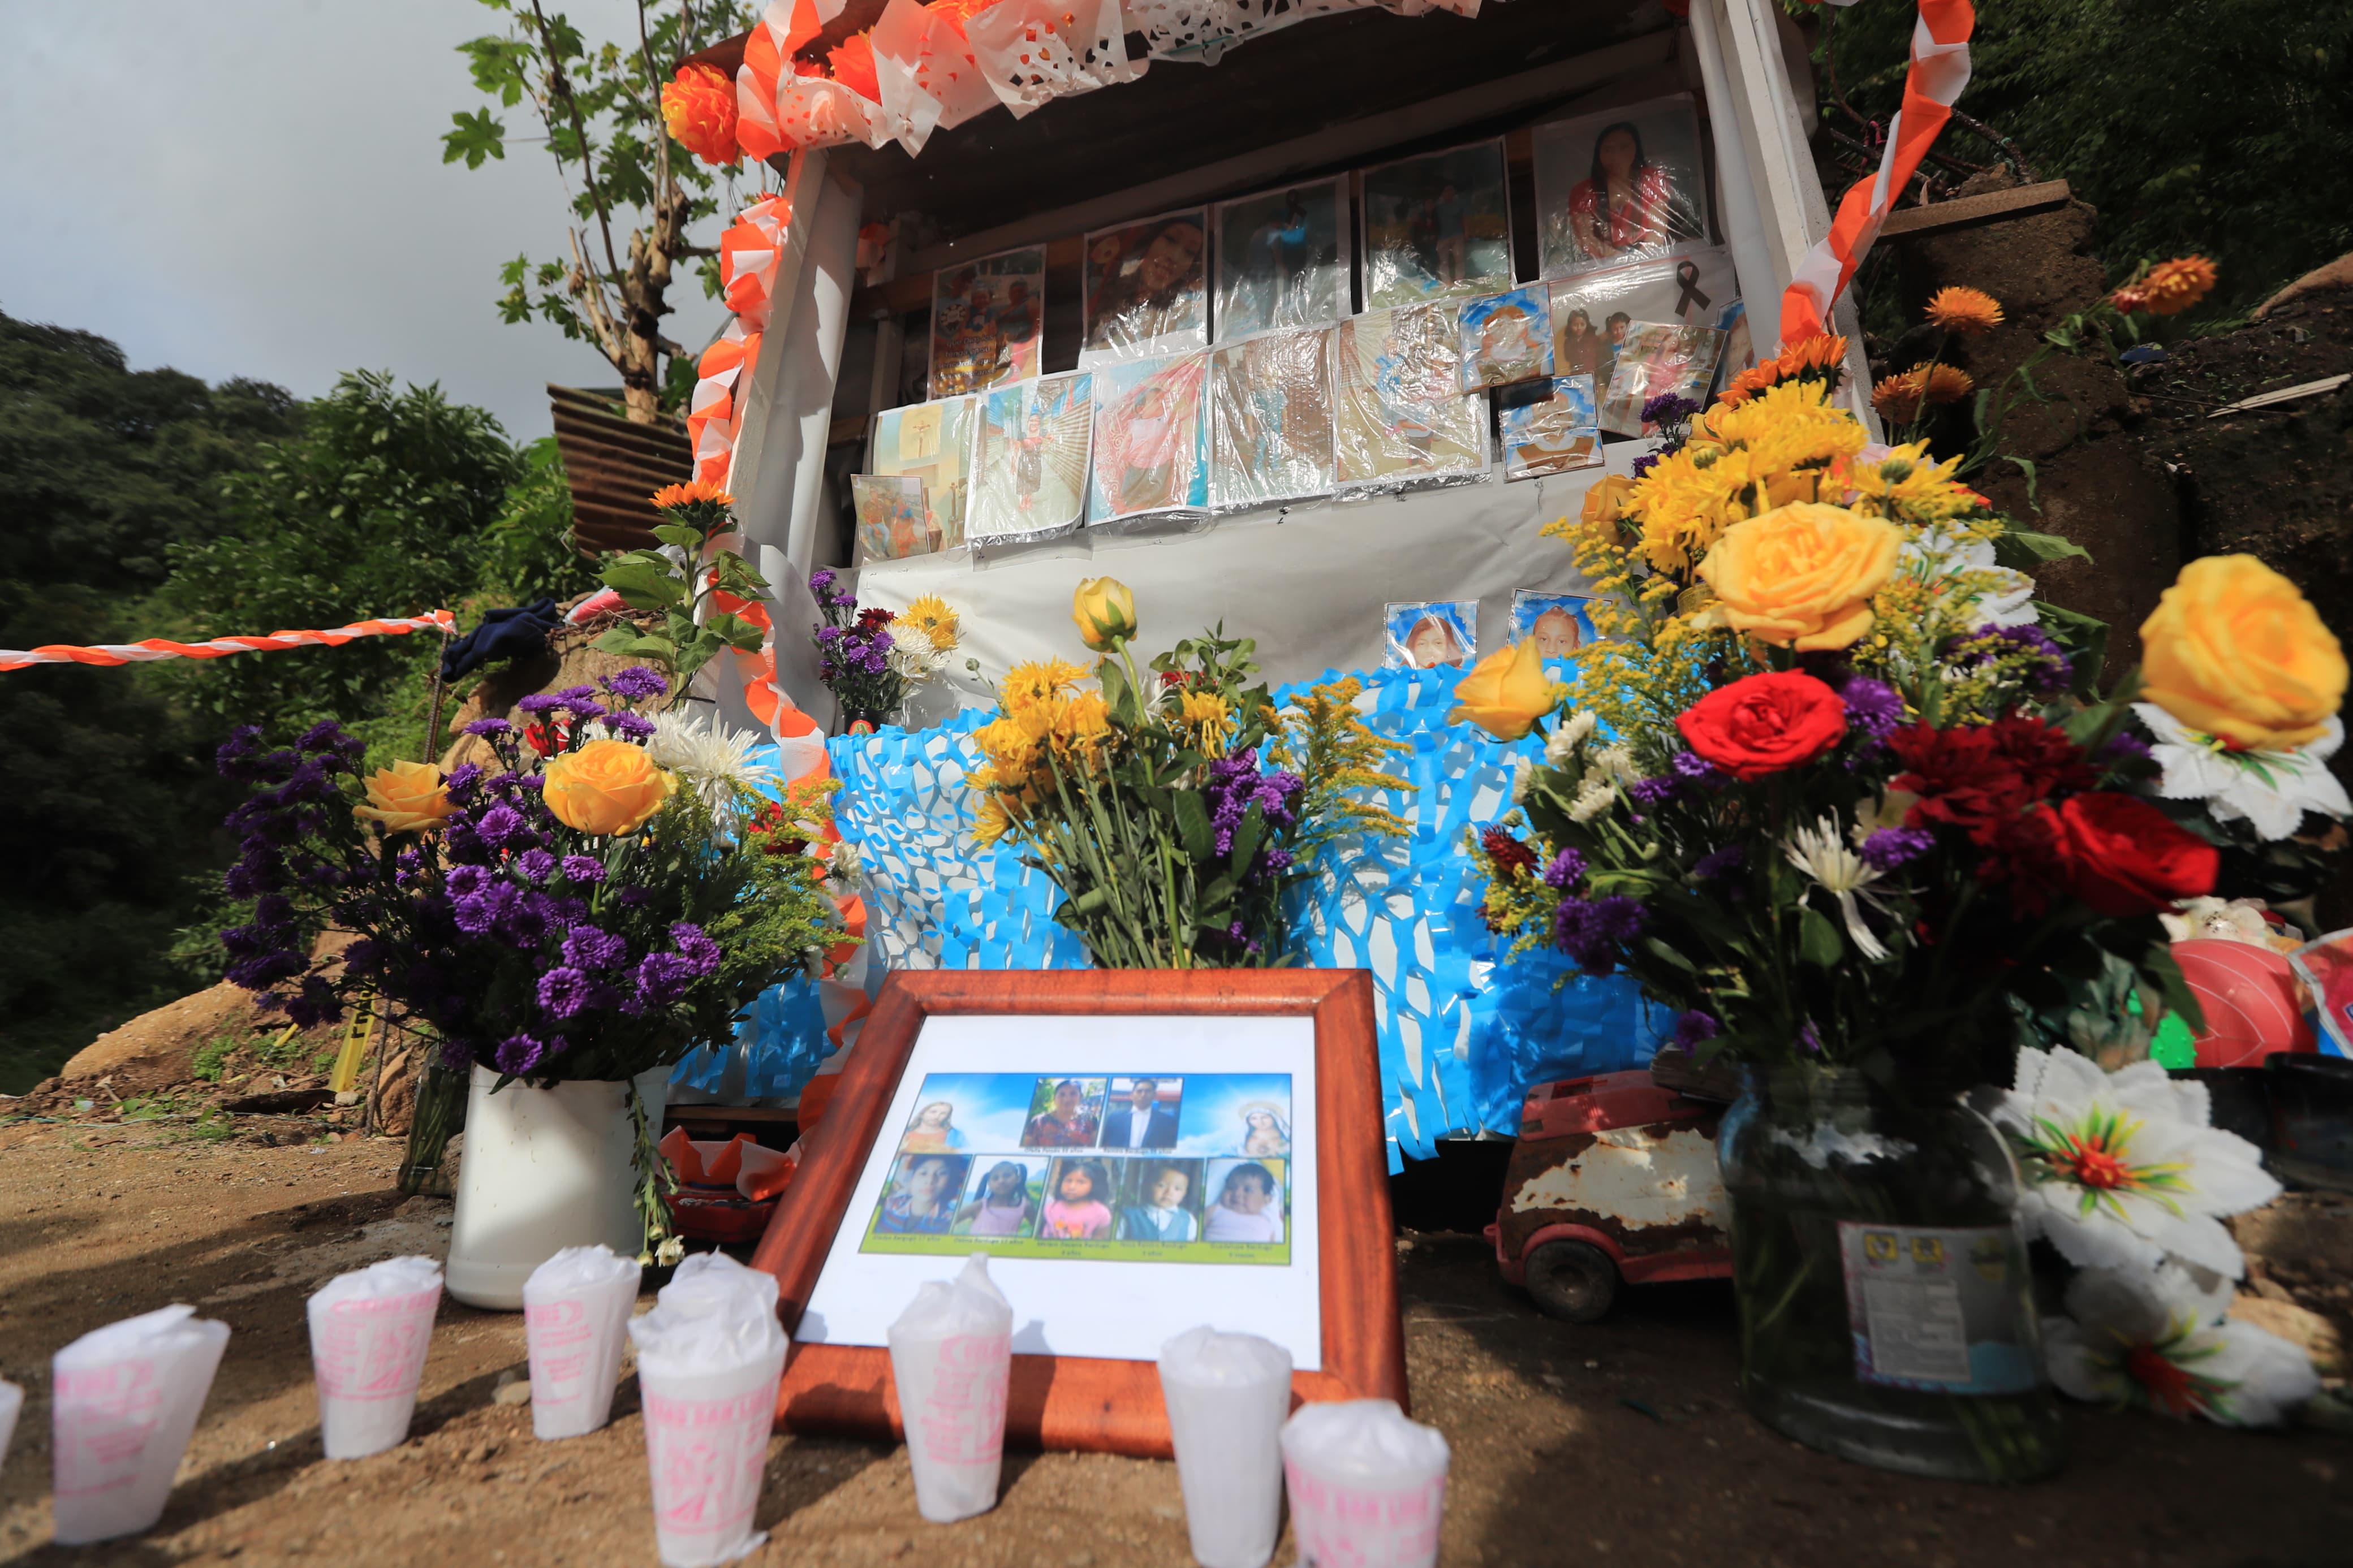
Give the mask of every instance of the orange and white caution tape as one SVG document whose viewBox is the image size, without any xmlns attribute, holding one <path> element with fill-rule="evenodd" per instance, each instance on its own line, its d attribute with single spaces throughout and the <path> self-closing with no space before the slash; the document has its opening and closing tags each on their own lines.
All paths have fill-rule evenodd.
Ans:
<svg viewBox="0 0 2353 1568">
<path fill-rule="evenodd" d="M 0 672 L 43 664 L 73 663 L 100 666 L 115 666 L 178 658 L 212 658 L 234 654 L 314 646 L 338 647 L 363 637 L 407 634 L 418 630 L 455 631 L 455 618 L 451 611 L 438 610 L 423 616 L 397 619 L 372 619 L 329 630 L 280 631 L 266 636 L 225 637 L 196 643 L 182 643 L 158 638 L 125 645 L 47 645 L 28 650 L 0 649 Z"/>
</svg>

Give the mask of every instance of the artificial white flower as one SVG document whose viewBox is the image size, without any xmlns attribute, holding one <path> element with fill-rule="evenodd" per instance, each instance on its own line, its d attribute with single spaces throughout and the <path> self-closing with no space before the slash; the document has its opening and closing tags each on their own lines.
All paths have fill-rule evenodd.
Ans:
<svg viewBox="0 0 2353 1568">
<path fill-rule="evenodd" d="M 2028 574 L 1997 565 L 1995 545 L 1989 540 L 1947 534 L 1942 528 L 1930 527 L 1901 545 L 1898 570 L 1929 584 L 1963 572 L 1985 574 L 1999 585 L 1977 597 L 1969 616 L 1979 624 L 2007 626 L 2036 625 L 2040 614 L 2032 603 L 2036 585 Z"/>
<path fill-rule="evenodd" d="M 1524 755 L 1513 758 L 1510 798 L 1514 805 L 1523 804 L 1532 784 L 1535 769 L 1534 763 Z"/>
<path fill-rule="evenodd" d="M 1643 776 L 1630 749 L 1621 742 L 1602 748 L 1593 754 L 1588 763 L 1589 771 L 1608 782 L 1630 783 Z"/>
<path fill-rule="evenodd" d="M 754 731 L 730 731 L 709 717 L 670 710 L 654 715 L 655 733 L 645 744 L 653 762 L 683 776 L 714 814 L 728 804 L 737 791 L 757 791 L 774 771 L 769 764 L 752 760 L 763 739 Z"/>
<path fill-rule="evenodd" d="M 2021 1167 L 2020 1213 L 2028 1236 L 2046 1236 L 2064 1257 L 2080 1267 L 2153 1268 L 2168 1254 L 2233 1279 L 2243 1276 L 2245 1260 L 2221 1217 L 2256 1208 L 2278 1194 L 2280 1184 L 2263 1170 L 2258 1151 L 2244 1139 L 2212 1127 L 2206 1086 L 2174 1079 L 2155 1061 L 2140 1060 L 2110 1074 L 2074 1051 L 2024 1048 L 2019 1054 L 2015 1084 L 1992 1114 L 2011 1139 Z"/>
<path fill-rule="evenodd" d="M 2155 703 L 2135 703 L 2133 710 L 2157 739 L 2151 753 L 2164 770 L 2158 792 L 2167 799 L 2204 801 L 2217 820 L 2247 819 L 2262 839 L 2274 840 L 2291 836 L 2306 810 L 2335 817 L 2353 816 L 2353 800 L 2325 763 L 2343 744 L 2345 731 L 2341 718 L 2331 716 L 2322 734 L 2294 752 L 2229 751 L 2216 739 L 2190 729 Z"/>
<path fill-rule="evenodd" d="M 2171 942 L 2197 940 L 2233 941 L 2282 952 L 2291 952 L 2303 944 L 2298 939 L 2284 935 L 2263 917 L 2268 906 L 2264 900 L 2247 899 L 2226 900 L 2209 896 L 2177 900 L 2177 911 L 2158 914 Z"/>
<path fill-rule="evenodd" d="M 889 668 L 907 681 L 919 684 L 928 680 L 946 668 L 954 647 L 944 649 L 916 645 L 912 638 L 907 641 L 894 641 L 885 656 Z"/>
<path fill-rule="evenodd" d="M 2320 1382 L 2305 1350 L 2255 1326 L 2224 1318 L 2232 1294 L 2227 1281 L 2203 1288 L 2190 1270 L 2168 1262 L 2153 1268 L 2089 1268 L 2075 1275 L 2065 1294 L 2068 1317 L 2047 1318 L 2042 1325 L 2046 1363 L 2054 1385 L 2073 1398 L 2124 1406 L 2141 1406 L 2184 1420 L 2193 1412 L 2222 1425 L 2251 1426 L 2278 1425 L 2291 1410 L 2320 1392 Z"/>
<path fill-rule="evenodd" d="M 1608 810 L 1615 798 L 1614 791 L 1605 783 L 1597 778 L 1588 776 L 1567 811 L 1572 820 L 1580 824 L 1589 823 Z"/>
<path fill-rule="evenodd" d="M 846 839 L 835 842 L 828 858 L 828 876 L 846 884 L 859 877 L 862 865 L 860 851 L 857 845 Z"/>
<path fill-rule="evenodd" d="M 1574 754 L 1576 747 L 1593 732 L 1599 722 L 1597 714 L 1590 710 L 1581 710 L 1569 717 L 1546 740 L 1545 759 L 1549 765 L 1559 766 L 1565 764 Z"/>
<path fill-rule="evenodd" d="M 1867 960 L 1885 958 L 1889 952 L 1862 919 L 1857 896 L 1884 909 L 1872 885 L 1883 873 L 1863 860 L 1856 850 L 1842 843 L 1836 816 L 1825 813 L 1816 826 L 1797 828 L 1784 845 L 1785 854 L 1791 863 L 1835 897 L 1849 937 Z"/>
</svg>

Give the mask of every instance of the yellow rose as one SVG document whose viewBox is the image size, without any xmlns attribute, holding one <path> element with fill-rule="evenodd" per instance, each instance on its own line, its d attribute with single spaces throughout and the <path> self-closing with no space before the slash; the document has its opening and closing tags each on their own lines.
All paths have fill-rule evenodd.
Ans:
<svg viewBox="0 0 2353 1568">
<path fill-rule="evenodd" d="M 355 818 L 377 821 L 387 834 L 438 829 L 453 808 L 446 794 L 444 778 L 438 767 L 427 763 L 396 762 L 367 778 L 364 784 L 368 804 L 353 807 Z"/>
<path fill-rule="evenodd" d="M 638 829 L 659 811 L 676 789 L 675 778 L 657 765 L 641 747 L 621 740 L 601 739 L 550 759 L 543 772 L 543 799 L 558 820 L 575 830 L 598 836 L 626 834 Z"/>
<path fill-rule="evenodd" d="M 1728 625 L 1769 644 L 1792 645 L 1801 652 L 1845 648 L 1867 632 L 1873 619 L 1869 601 L 1894 574 L 1903 536 L 1896 525 L 1834 505 L 1798 501 L 1727 527 L 1697 569 L 1714 591 Z"/>
<path fill-rule="evenodd" d="M 2203 557 L 2188 564 L 2139 629 L 2144 647 L 2142 696 L 2189 726 L 2243 749 L 2285 751 L 2315 740 L 2341 705 L 2348 685 L 2348 663 L 2340 645 L 2295 584 L 2250 554 Z"/>
<path fill-rule="evenodd" d="M 1138 628 L 1132 592 L 1115 578 L 1103 577 L 1082 580 L 1073 595 L 1072 614 L 1084 646 L 1098 652 L 1110 652 L 1117 643 L 1134 637 Z"/>
<path fill-rule="evenodd" d="M 1555 694 L 1533 637 L 1485 657 L 1462 677 L 1455 689 L 1457 704 L 1449 715 L 1449 723 L 1468 718 L 1502 741 L 1515 741 L 1525 736 L 1555 704 Z"/>
<path fill-rule="evenodd" d="M 1587 492 L 1581 515 L 1582 521 L 1588 524 L 1617 521 L 1622 515 L 1636 482 L 1626 475 L 1609 475 L 1594 483 Z"/>
</svg>

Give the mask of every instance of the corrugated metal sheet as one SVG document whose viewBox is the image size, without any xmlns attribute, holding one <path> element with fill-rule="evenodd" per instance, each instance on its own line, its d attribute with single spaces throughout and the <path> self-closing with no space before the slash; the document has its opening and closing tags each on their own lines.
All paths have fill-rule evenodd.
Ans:
<svg viewBox="0 0 2353 1568">
<path fill-rule="evenodd" d="M 591 554 L 653 546 L 650 530 L 659 519 L 648 498 L 661 487 L 684 482 L 692 472 L 691 451 L 682 421 L 668 416 L 656 425 L 632 424 L 620 413 L 618 400 L 596 392 L 548 384 L 555 433 L 574 501 L 573 531 L 575 546 Z"/>
</svg>

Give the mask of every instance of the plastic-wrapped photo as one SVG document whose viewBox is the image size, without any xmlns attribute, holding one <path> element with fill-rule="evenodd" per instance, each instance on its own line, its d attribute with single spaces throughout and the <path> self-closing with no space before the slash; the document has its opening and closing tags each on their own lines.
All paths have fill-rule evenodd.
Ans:
<svg viewBox="0 0 2353 1568">
<path fill-rule="evenodd" d="M 1519 480 L 1601 465 L 1604 461 L 1594 386 L 1591 377 L 1578 374 L 1497 392 L 1498 416 L 1506 480 Z"/>
<path fill-rule="evenodd" d="M 1208 354 L 1198 353 L 1107 365 L 1095 372 L 1097 413 L 1089 512 L 1091 525 L 1159 513 L 1205 510 L 1208 503 L 1206 425 L 1201 415 Z"/>
<path fill-rule="evenodd" d="M 884 412 L 878 416 L 869 464 L 876 475 L 911 477 L 922 483 L 925 526 L 934 550 L 952 549 L 964 543 L 976 398 L 957 397 Z"/>
<path fill-rule="evenodd" d="M 1514 642 L 1534 639 L 1540 656 L 1546 658 L 1571 658 L 1599 638 L 1589 617 L 1590 596 L 1566 595 L 1533 589 L 1514 590 L 1512 615 Z"/>
<path fill-rule="evenodd" d="M 931 333 L 930 396 L 940 399 L 1035 377 L 1040 374 L 1046 252 L 1041 246 L 1010 251 L 942 269 L 934 277 Z"/>
<path fill-rule="evenodd" d="M 1336 330 L 1327 327 L 1273 331 L 1218 348 L 1209 356 L 1208 390 L 1211 437 L 1210 501 L 1219 510 L 1240 510 L 1331 493 L 1337 482 L 1331 356 Z"/>
<path fill-rule="evenodd" d="M 1372 310 L 1503 292 L 1515 282 L 1511 256 L 1504 142 L 1499 139 L 1398 161 L 1363 173 L 1366 308 Z"/>
<path fill-rule="evenodd" d="M 1605 432 L 1628 437 L 1650 434 L 1656 426 L 1645 424 L 1641 410 L 1650 400 L 1671 394 L 1704 405 L 1726 335 L 1714 327 L 1637 321 L 1630 325 L 1616 361 L 1601 407 L 1600 423 Z"/>
<path fill-rule="evenodd" d="M 1348 316 L 1351 304 L 1351 250 L 1345 180 L 1337 179 L 1287 187 L 1219 204 L 1214 208 L 1217 263 L 1214 329 L 1220 343 L 1273 328 L 1322 325 Z"/>
<path fill-rule="evenodd" d="M 1607 389 L 1626 330 L 1636 321 L 1723 328 L 1739 305 L 1736 278 L 1728 255 L 1721 249 L 1700 249 L 1682 258 L 1618 268 L 1551 283 L 1549 289 L 1555 375 L 1591 374 L 1598 389 Z"/>
<path fill-rule="evenodd" d="M 1092 374 L 1080 371 L 997 388 L 981 396 L 975 448 L 971 503 L 966 521 L 966 535 L 974 542 L 1019 539 L 1077 527 L 1084 520 L 1087 476 L 1094 415 Z"/>
<path fill-rule="evenodd" d="M 1536 126 L 1534 132 L 1535 183 L 1542 273 L 1554 278 L 1667 255 L 1708 243 L 1706 187 L 1698 119 L 1689 93 Z"/>
<path fill-rule="evenodd" d="M 1384 668 L 1425 669 L 1441 667 L 1466 667 L 1476 656 L 1476 600 L 1387 604 L 1385 607 L 1386 640 Z"/>
<path fill-rule="evenodd" d="M 1482 399 L 1461 394 L 1455 306 L 1433 305 L 1370 312 L 1342 321 L 1335 331 L 1335 384 L 1338 472 L 1342 484 L 1400 488 L 1417 482 L 1461 479 L 1482 475 L 1489 463 L 1485 412 Z"/>
<path fill-rule="evenodd" d="M 1149 357 L 1207 345 L 1208 323 L 1207 276 L 1208 227 L 1206 208 L 1194 208 L 1089 234 L 1085 238 L 1082 298 L 1084 331 L 1080 363 L 1089 365 L 1114 359 Z"/>
<path fill-rule="evenodd" d="M 859 474 L 851 476 L 858 547 L 861 561 L 897 559 L 928 552 L 936 546 L 926 525 L 923 483 L 913 477 Z"/>
<path fill-rule="evenodd" d="M 1461 307 L 1461 389 L 1467 392 L 1539 378 L 1553 374 L 1553 353 L 1546 287 L 1538 285 L 1467 302 Z"/>
</svg>

